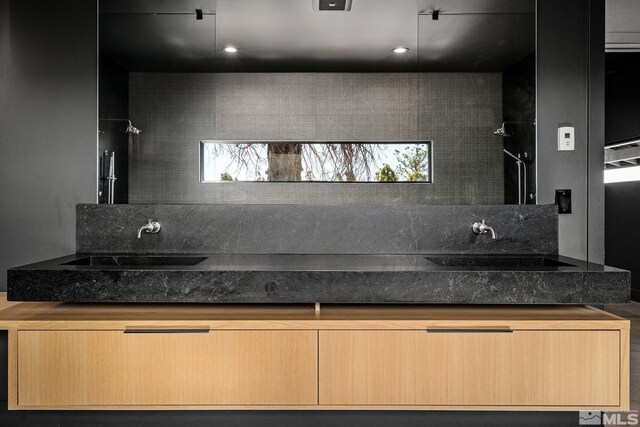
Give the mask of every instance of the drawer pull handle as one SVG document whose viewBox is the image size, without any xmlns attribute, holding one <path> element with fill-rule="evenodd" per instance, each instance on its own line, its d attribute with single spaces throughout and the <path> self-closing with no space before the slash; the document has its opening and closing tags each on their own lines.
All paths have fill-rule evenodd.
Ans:
<svg viewBox="0 0 640 427">
<path fill-rule="evenodd" d="M 436 328 L 427 329 L 427 333 L 513 333 L 513 329 L 503 328 L 496 328 L 474 329 L 452 329 Z"/>
<path fill-rule="evenodd" d="M 166 334 L 173 333 L 177 334 L 194 333 L 209 333 L 211 330 L 202 328 L 200 329 L 141 329 L 137 328 L 137 329 L 131 328 L 133 329 L 125 329 L 124 332 L 126 334 Z"/>
</svg>

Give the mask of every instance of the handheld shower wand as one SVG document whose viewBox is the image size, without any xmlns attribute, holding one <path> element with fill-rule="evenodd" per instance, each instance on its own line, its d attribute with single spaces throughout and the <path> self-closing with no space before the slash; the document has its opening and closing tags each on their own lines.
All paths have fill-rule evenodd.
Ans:
<svg viewBox="0 0 640 427">
<path fill-rule="evenodd" d="M 507 150 L 503 148 L 503 152 L 515 160 L 517 165 L 518 173 L 518 204 L 526 204 L 527 182 L 527 172 L 526 165 L 520 157 L 513 154 Z"/>
<path fill-rule="evenodd" d="M 115 150 L 109 157 L 109 170 L 107 179 L 108 183 L 108 191 L 107 204 L 114 204 L 115 196 L 115 183 L 116 179 L 115 172 Z M 105 152 L 106 155 L 109 152 Z"/>
<path fill-rule="evenodd" d="M 518 204 L 526 204 L 527 190 L 527 170 L 525 162 L 521 159 L 519 153 L 517 156 L 503 148 L 503 152 L 515 160 L 518 171 Z M 536 122 L 535 120 L 531 122 L 511 121 L 503 122 L 500 128 L 494 131 L 494 135 L 502 137 L 512 137 L 513 135 L 508 133 L 505 127 L 506 123 L 513 124 L 528 124 L 536 127 Z M 527 154 L 525 151 L 524 155 L 526 158 Z"/>
</svg>

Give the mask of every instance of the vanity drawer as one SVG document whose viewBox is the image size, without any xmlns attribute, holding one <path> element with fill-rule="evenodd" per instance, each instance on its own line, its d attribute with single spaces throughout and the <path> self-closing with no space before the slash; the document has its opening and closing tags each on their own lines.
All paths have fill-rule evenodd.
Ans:
<svg viewBox="0 0 640 427">
<path fill-rule="evenodd" d="M 317 404 L 317 331 L 282 330 L 240 331 L 209 331 L 205 330 L 137 331 L 130 333 L 119 331 L 19 331 L 17 356 L 18 374 L 18 405 L 23 406 L 57 406 L 216 405 L 298 405 Z"/>
<path fill-rule="evenodd" d="M 438 330 L 430 332 L 422 330 L 375 330 L 319 331 L 319 401 L 321 405 L 429 405 L 482 407 L 487 406 L 616 406 L 620 404 L 620 332 L 613 330 L 512 330 Z"/>
</svg>

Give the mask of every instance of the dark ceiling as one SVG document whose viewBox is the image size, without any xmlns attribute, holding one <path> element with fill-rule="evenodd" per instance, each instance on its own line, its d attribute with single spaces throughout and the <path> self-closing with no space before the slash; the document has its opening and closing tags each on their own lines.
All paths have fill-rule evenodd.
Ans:
<svg viewBox="0 0 640 427">
<path fill-rule="evenodd" d="M 636 0 L 606 0 L 606 50 L 609 52 L 640 52 L 640 1 Z"/>
<path fill-rule="evenodd" d="M 100 51 L 130 71 L 162 72 L 257 71 L 501 71 L 535 50 L 535 0 L 353 0 L 351 12 L 314 11 L 310 0 L 100 0 Z M 410 48 L 406 54 L 394 54 L 391 49 L 400 46 Z M 234 55 L 223 52 L 224 46 L 235 46 L 238 50 Z M 196 8 L 203 11 L 203 19 L 196 20 Z M 439 11 L 438 19 L 434 20 L 432 14 L 435 9 Z"/>
</svg>

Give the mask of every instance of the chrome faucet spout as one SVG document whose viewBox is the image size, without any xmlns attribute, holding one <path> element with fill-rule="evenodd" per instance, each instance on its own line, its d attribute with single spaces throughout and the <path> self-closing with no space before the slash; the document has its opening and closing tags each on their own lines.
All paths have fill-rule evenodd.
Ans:
<svg viewBox="0 0 640 427">
<path fill-rule="evenodd" d="M 143 231 L 147 233 L 156 234 L 161 230 L 161 224 L 158 222 L 152 219 L 148 219 L 148 223 L 141 227 L 138 231 L 137 238 L 140 239 Z"/>
<path fill-rule="evenodd" d="M 482 222 L 476 222 L 472 225 L 472 229 L 475 234 L 477 235 L 481 234 L 485 234 L 489 232 L 491 233 L 491 237 L 495 240 L 497 238 L 497 234 L 494 229 L 486 224 L 485 220 L 480 221 Z"/>
</svg>

